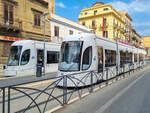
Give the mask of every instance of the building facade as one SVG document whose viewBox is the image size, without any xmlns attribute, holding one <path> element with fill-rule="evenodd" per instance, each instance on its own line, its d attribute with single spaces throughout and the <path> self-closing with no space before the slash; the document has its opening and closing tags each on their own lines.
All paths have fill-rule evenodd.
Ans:
<svg viewBox="0 0 150 113">
<path fill-rule="evenodd" d="M 25 40 L 29 39 L 34 40 L 43 40 L 43 38 L 44 26 L 42 20 L 43 12 L 48 11 L 49 7 L 48 1 L 44 0 L 0 0 L 0 64 L 6 64 L 7 62 L 10 47 L 13 42 L 17 40 Z M 50 41 L 50 28 L 49 24 L 46 24 L 46 33 L 47 41 Z M 52 1 L 54 0 L 50 0 Z"/>
<path fill-rule="evenodd" d="M 79 19 L 79 23 L 92 29 L 93 29 L 96 35 L 108 38 L 113 40 L 117 40 L 124 43 L 132 45 L 137 45 L 138 43 L 139 42 L 133 43 L 135 42 L 133 38 L 135 36 L 139 36 L 134 38 L 139 41 L 141 38 L 142 37 L 138 38 L 140 36 L 136 33 L 138 32 L 133 32 L 132 27 L 132 21 L 133 21 L 129 14 L 125 11 L 118 11 L 113 8 L 112 5 L 108 4 L 105 4 L 101 2 L 96 2 L 92 7 L 84 9 L 82 9 L 78 19 Z"/>
<path fill-rule="evenodd" d="M 141 37 L 143 38 L 143 45 L 145 48 L 147 52 L 147 59 L 150 59 L 150 36 L 145 36 Z"/>
<path fill-rule="evenodd" d="M 80 25 L 80 24 L 67 19 L 62 17 L 55 14 L 51 14 L 51 19 L 50 23 L 51 27 L 51 38 L 52 42 L 54 42 L 61 43 L 64 38 L 68 36 L 73 34 L 86 33 L 91 33 L 92 31 L 92 29 L 90 29 L 82 25 Z"/>
</svg>

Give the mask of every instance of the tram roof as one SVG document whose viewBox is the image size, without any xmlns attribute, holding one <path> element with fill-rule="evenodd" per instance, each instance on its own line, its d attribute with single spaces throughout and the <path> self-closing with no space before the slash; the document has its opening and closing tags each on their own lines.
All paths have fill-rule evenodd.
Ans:
<svg viewBox="0 0 150 113">
<path fill-rule="evenodd" d="M 23 45 L 35 43 L 43 44 L 44 42 L 43 41 L 29 40 L 19 40 L 21 41 L 17 41 L 12 44 L 12 46 L 19 45 Z M 50 42 L 45 42 L 45 44 L 50 44 L 59 45 L 61 44 Z"/>
<path fill-rule="evenodd" d="M 71 35 L 67 37 L 65 37 L 63 41 L 77 41 L 81 40 L 81 41 L 94 40 L 95 36 L 95 34 L 89 33 L 83 33 L 79 34 Z"/>
<path fill-rule="evenodd" d="M 111 45 L 116 45 L 116 43 L 118 43 L 119 49 L 120 50 L 127 51 L 135 53 L 141 53 L 146 54 L 145 50 L 137 48 L 135 46 L 119 42 L 117 42 L 113 40 L 111 40 L 107 38 L 96 36 L 95 34 L 91 33 L 80 33 L 82 34 L 71 35 L 63 39 L 65 40 L 62 41 L 80 41 L 78 40 L 85 41 L 90 41 L 90 42 L 95 40 L 96 42 L 103 41 L 109 43 L 109 47 Z"/>
</svg>

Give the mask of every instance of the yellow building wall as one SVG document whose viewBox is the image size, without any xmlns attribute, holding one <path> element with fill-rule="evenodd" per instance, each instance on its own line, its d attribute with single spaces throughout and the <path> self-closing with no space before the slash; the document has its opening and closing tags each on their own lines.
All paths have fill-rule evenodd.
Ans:
<svg viewBox="0 0 150 113">
<path fill-rule="evenodd" d="M 143 37 L 143 46 L 149 48 L 150 46 L 150 36 L 147 36 Z"/>
<path fill-rule="evenodd" d="M 4 24 L 3 20 L 4 14 L 4 2 L 8 3 L 13 5 L 13 18 L 14 20 L 13 27 L 15 27 L 19 28 L 19 35 L 16 37 L 20 38 L 36 40 L 41 40 L 41 42 L 44 38 L 43 39 L 44 29 L 44 25 L 42 21 L 43 16 L 42 15 L 43 12 L 50 11 L 55 12 L 55 0 L 48 0 L 47 2 L 43 2 L 46 0 L 0 0 L 0 25 L 2 25 Z M 3 40 L 5 41 L 0 41 L 0 64 L 6 64 L 7 62 L 9 52 L 7 55 L 4 55 L 4 47 L 6 48 L 7 43 L 13 43 L 13 41 L 7 41 Z M 35 10 L 41 15 L 40 21 L 40 25 L 39 27 L 34 25 L 34 16 Z M 51 41 L 50 36 L 50 24 L 48 21 L 46 24 L 46 41 Z M 48 2 L 50 1 L 53 3 L 50 3 L 52 8 L 52 10 L 49 10 L 49 6 Z M 14 37 L 13 35 L 9 35 L 10 37 Z M 51 16 L 46 16 L 49 17 Z M 41 3 L 42 1 L 42 5 Z M 32 10 L 33 8 L 34 10 Z M 9 50 L 9 47 L 8 48 Z"/>
<path fill-rule="evenodd" d="M 21 15 L 19 16 L 24 17 L 22 21 L 23 21 L 23 31 L 31 33 L 40 34 L 38 35 L 43 35 L 44 31 L 43 32 L 44 26 L 42 20 L 42 13 L 48 11 L 48 7 L 45 7 L 36 1 L 31 2 L 30 0 L 25 0 L 26 3 L 24 4 L 27 6 L 24 6 L 24 9 L 23 13 L 24 11 L 23 15 Z M 34 15 L 35 11 L 31 10 L 34 9 L 41 12 L 41 23 L 40 21 L 41 26 L 39 27 L 40 26 L 35 26 L 34 23 Z M 46 24 L 46 35 L 49 36 L 50 39 L 50 26 L 49 22 L 47 23 Z M 24 37 L 29 38 L 31 37 L 27 37 L 26 36 Z"/>
<path fill-rule="evenodd" d="M 32 38 L 27 36 L 27 33 L 33 34 L 34 39 L 38 39 L 39 40 L 43 34 L 44 32 L 44 26 L 42 20 L 42 16 L 43 18 L 42 13 L 50 10 L 48 10 L 49 5 L 45 5 L 46 4 L 42 5 L 39 1 L 39 0 L 12 0 L 17 3 L 17 5 L 13 5 L 14 7 L 14 20 L 15 20 L 14 22 L 20 22 L 21 24 L 20 28 L 22 33 L 22 37 L 26 39 Z M 36 12 L 31 9 L 34 9 L 40 12 L 41 17 L 40 24 L 41 24 L 40 27 L 34 25 L 34 12 Z M 46 37 L 47 35 L 49 39 L 48 39 L 50 42 L 50 24 L 48 21 L 46 24 Z M 3 9 L 4 5 L 2 0 L 0 0 L 0 17 L 3 17 L 3 14 L 4 10 Z M 36 36 L 35 38 L 34 36 L 35 34 Z M 44 38 L 40 39 L 43 40 L 43 39 Z M 54 2 L 53 4 L 55 5 Z M 52 1 L 54 0 L 50 0 Z M 6 0 L 5 2 L 7 2 Z M 48 4 L 48 2 L 46 3 Z M 0 20 L 1 22 L 1 18 Z M 19 23 L 15 23 L 17 24 Z M 38 36 L 39 34 L 39 38 Z M 41 1 L 43 0 L 40 0 Z"/>
<path fill-rule="evenodd" d="M 102 29 L 103 18 L 106 18 L 107 19 L 106 26 L 104 28 L 105 31 L 108 31 L 108 37 L 109 39 L 113 39 L 113 40 L 117 38 L 116 34 L 118 34 L 118 37 L 122 38 L 123 41 L 124 36 L 125 38 L 123 31 L 122 33 L 119 27 L 121 25 L 123 27 L 125 27 L 125 22 L 119 13 L 115 10 L 114 10 L 110 4 L 104 4 L 106 5 L 98 6 L 97 6 L 81 10 L 81 12 L 79 16 L 79 22 L 81 25 L 84 21 L 85 22 L 85 26 L 90 27 L 88 28 L 92 28 L 92 20 L 95 20 L 96 27 L 94 29 L 95 34 L 99 36 L 102 36 L 103 32 L 102 34 L 103 28 Z M 118 27 L 117 25 L 116 29 L 114 23 L 118 23 Z M 96 16 L 95 14 L 94 16 L 94 11 L 96 11 L 97 10 Z M 108 10 L 105 10 L 104 12 L 104 8 L 108 8 Z M 88 14 L 85 14 L 86 13 Z"/>
</svg>

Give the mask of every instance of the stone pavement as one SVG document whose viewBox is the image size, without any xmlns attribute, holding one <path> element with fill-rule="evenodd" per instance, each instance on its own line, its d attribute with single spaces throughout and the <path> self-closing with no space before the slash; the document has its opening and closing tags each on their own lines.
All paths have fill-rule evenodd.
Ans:
<svg viewBox="0 0 150 113">
<path fill-rule="evenodd" d="M 4 70 L 0 68 L 0 76 L 2 76 L 4 71 Z"/>
</svg>

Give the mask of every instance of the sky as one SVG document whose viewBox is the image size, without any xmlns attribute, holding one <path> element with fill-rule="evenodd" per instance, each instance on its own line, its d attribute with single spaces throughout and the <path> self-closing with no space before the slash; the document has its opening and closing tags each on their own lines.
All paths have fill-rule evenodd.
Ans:
<svg viewBox="0 0 150 113">
<path fill-rule="evenodd" d="M 78 17 L 80 13 L 81 9 L 87 8 L 92 6 L 93 3 L 100 1 L 100 2 L 109 3 L 114 7 L 117 11 L 126 10 L 131 17 L 132 17 L 133 21 L 132 26 L 137 32 L 138 33 L 142 36 L 150 36 L 150 0 L 55 0 L 55 12 L 56 14 L 71 20 L 76 22 L 78 21 Z"/>
</svg>

